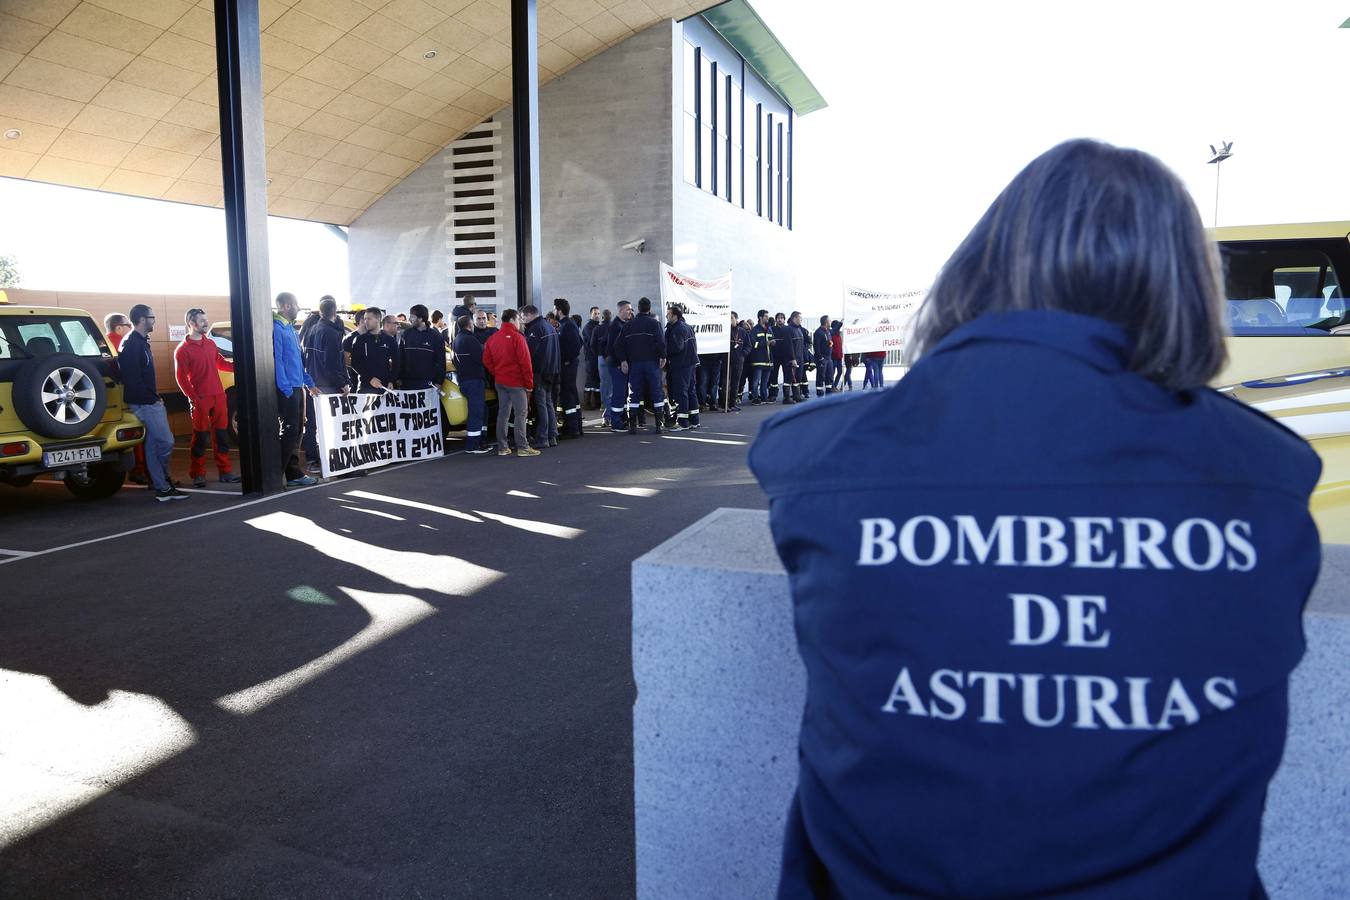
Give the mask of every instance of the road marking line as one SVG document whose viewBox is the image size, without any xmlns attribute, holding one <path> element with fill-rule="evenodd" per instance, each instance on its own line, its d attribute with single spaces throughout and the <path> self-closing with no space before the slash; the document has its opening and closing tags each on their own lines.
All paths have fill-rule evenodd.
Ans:
<svg viewBox="0 0 1350 900">
<path fill-rule="evenodd" d="M 350 511 L 354 511 L 381 517 L 401 522 L 406 521 L 406 518 L 381 511 L 352 506 L 344 506 Z"/>
<path fill-rule="evenodd" d="M 328 482 L 321 482 L 311 486 L 287 489 L 272 495 L 225 506 L 218 509 L 165 521 L 138 528 L 32 552 L 26 556 L 0 560 L 0 566 L 23 561 L 29 558 L 51 554 L 92 545 L 228 512 L 272 501 L 325 486 Z M 424 460 L 417 460 L 373 472 L 374 476 L 384 472 L 434 461 L 446 457 L 435 457 Z M 445 455 L 448 456 L 457 455 L 463 451 Z"/>
<path fill-rule="evenodd" d="M 0 549 L 0 554 L 3 554 L 18 557 L 25 557 L 33 554 L 31 551 L 25 551 L 5 549 Z"/>
<path fill-rule="evenodd" d="M 637 487 L 616 487 L 592 485 L 583 485 L 589 489 L 618 494 L 625 496 L 646 498 L 654 496 L 661 492 L 657 489 Z"/>
<path fill-rule="evenodd" d="M 723 445 L 746 445 L 748 441 L 738 441 L 709 438 L 691 437 L 672 435 L 662 435 L 662 439 L 670 440 L 699 442 L 703 443 Z"/>
</svg>

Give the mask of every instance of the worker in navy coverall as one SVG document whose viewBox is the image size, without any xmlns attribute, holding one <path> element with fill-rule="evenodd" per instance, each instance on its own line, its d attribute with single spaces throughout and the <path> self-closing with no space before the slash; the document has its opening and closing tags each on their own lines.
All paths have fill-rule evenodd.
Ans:
<svg viewBox="0 0 1350 900">
<path fill-rule="evenodd" d="M 569 301 L 564 298 L 555 298 L 554 305 L 559 318 L 558 339 L 561 360 L 558 405 L 561 409 L 562 423 L 558 437 L 572 439 L 583 437 L 582 405 L 579 387 L 579 362 L 584 343 L 581 330 L 571 317 Z"/>
<path fill-rule="evenodd" d="M 643 397 L 650 398 L 654 415 L 654 431 L 661 434 L 664 405 L 661 371 L 666 365 L 667 353 L 662 326 L 651 313 L 651 301 L 645 297 L 638 300 L 638 314 L 627 325 L 620 336 L 617 346 L 621 372 L 627 375 L 629 391 L 628 404 L 628 432 L 635 435 Z"/>
<path fill-rule="evenodd" d="M 1288 678 L 1305 650 L 1301 612 L 1319 571 L 1319 535 L 1307 508 L 1321 462 L 1302 438 L 1257 411 L 1205 386 L 1224 366 L 1224 304 L 1217 260 L 1186 187 L 1151 156 L 1085 140 L 1047 151 L 1013 180 L 942 270 L 916 320 L 917 363 L 895 389 L 829 398 L 768 419 L 750 453 L 749 464 L 769 496 L 773 537 L 790 577 L 799 647 L 808 677 L 797 790 L 789 811 L 779 897 L 1188 898 L 1264 898 L 1256 864 L 1267 786 L 1280 762 L 1288 720 Z"/>
<path fill-rule="evenodd" d="M 698 428 L 700 423 L 700 408 L 695 376 L 699 362 L 696 334 L 685 320 L 683 308 L 676 303 L 667 308 L 667 322 L 665 333 L 671 403 L 675 407 L 676 423 L 671 430 L 678 431 Z"/>
<path fill-rule="evenodd" d="M 757 323 L 752 330 L 747 362 L 751 369 L 749 381 L 750 396 L 752 405 L 758 405 L 769 400 L 768 386 L 774 362 L 772 347 L 774 341 L 771 321 L 767 310 L 760 309 L 757 314 Z"/>
<path fill-rule="evenodd" d="M 617 315 L 607 332 L 608 352 L 608 365 L 611 381 L 610 413 L 611 417 L 611 430 L 617 432 L 627 431 L 629 416 L 629 377 L 627 368 L 622 366 L 618 354 L 622 336 L 633 320 L 633 308 L 631 303 L 627 300 L 618 302 Z"/>
</svg>

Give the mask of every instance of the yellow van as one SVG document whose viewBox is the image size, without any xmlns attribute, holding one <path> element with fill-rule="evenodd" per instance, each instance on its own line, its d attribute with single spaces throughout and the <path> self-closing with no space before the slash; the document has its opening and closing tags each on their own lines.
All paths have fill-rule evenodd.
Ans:
<svg viewBox="0 0 1350 900">
<path fill-rule="evenodd" d="M 1215 382 L 1216 388 L 1270 415 L 1308 440 L 1323 459 L 1323 474 L 1311 502 L 1324 542 L 1350 544 L 1350 313 L 1345 292 L 1350 289 L 1350 222 L 1225 227 L 1212 230 L 1222 257 L 1231 331 L 1228 365 Z"/>
</svg>

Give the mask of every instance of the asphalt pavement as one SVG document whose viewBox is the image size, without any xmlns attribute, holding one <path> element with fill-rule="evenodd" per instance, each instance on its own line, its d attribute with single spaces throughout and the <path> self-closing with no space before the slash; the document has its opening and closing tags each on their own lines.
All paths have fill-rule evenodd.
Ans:
<svg viewBox="0 0 1350 900">
<path fill-rule="evenodd" d="M 58 486 L 0 491 L 0 816 L 0 897 L 630 897 L 634 887 L 630 564 L 635 558 L 717 507 L 765 507 L 744 459 L 759 423 L 778 408 L 748 408 L 741 414 L 705 414 L 701 432 L 661 436 L 593 433 L 532 458 L 451 456 L 245 503 L 226 489 L 158 505 L 142 490 L 125 490 L 104 504 L 79 503 Z"/>
</svg>

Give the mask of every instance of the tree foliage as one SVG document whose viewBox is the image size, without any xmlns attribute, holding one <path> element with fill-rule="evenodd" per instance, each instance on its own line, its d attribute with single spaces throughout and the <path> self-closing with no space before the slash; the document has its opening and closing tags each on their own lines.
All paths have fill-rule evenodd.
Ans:
<svg viewBox="0 0 1350 900">
<path fill-rule="evenodd" d="M 7 288 L 16 288 L 20 286 L 21 279 L 16 259 L 12 256 L 0 253 L 0 289 Z"/>
</svg>

